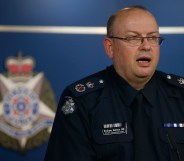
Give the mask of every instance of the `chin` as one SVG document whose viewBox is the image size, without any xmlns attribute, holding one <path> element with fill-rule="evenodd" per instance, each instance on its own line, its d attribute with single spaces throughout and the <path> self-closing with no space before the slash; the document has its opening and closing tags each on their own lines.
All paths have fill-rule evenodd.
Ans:
<svg viewBox="0 0 184 161">
<path fill-rule="evenodd" d="M 152 71 L 142 71 L 140 72 L 136 75 L 140 78 L 148 78 L 153 77 L 151 76 L 155 73 Z"/>
<path fill-rule="evenodd" d="M 140 75 L 142 77 L 150 77 L 154 74 L 155 70 L 151 69 L 142 69 L 138 71 L 138 75 Z"/>
</svg>

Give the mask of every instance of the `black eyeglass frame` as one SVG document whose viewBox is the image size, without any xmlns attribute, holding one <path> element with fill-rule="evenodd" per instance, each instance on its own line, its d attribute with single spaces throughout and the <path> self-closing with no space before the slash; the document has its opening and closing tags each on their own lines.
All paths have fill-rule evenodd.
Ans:
<svg viewBox="0 0 184 161">
<path fill-rule="evenodd" d="M 128 39 L 131 38 L 141 38 L 141 44 L 138 45 L 141 45 L 146 37 L 146 39 L 147 39 L 151 38 L 149 39 L 154 38 L 158 38 L 159 39 L 158 44 L 158 45 L 162 45 L 162 44 L 165 39 L 162 37 L 150 37 L 152 36 L 144 37 L 136 36 L 122 37 L 112 36 L 108 36 L 108 38 L 119 39 L 120 40 L 127 41 L 128 43 Z"/>
</svg>

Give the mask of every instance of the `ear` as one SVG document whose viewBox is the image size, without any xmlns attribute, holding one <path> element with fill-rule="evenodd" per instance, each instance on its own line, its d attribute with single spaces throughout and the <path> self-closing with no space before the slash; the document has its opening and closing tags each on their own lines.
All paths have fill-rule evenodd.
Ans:
<svg viewBox="0 0 184 161">
<path fill-rule="evenodd" d="M 104 48 L 106 53 L 110 59 L 113 59 L 113 44 L 112 39 L 106 37 L 104 40 Z"/>
</svg>

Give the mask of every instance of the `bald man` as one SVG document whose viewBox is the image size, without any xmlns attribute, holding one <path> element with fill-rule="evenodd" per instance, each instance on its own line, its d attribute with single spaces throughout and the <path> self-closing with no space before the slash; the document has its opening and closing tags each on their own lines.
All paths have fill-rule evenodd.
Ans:
<svg viewBox="0 0 184 161">
<path fill-rule="evenodd" d="M 45 157 L 45 161 L 180 161 L 184 159 L 184 78 L 174 75 L 169 74 L 156 70 L 159 59 L 160 51 L 160 46 L 164 40 L 159 33 L 159 28 L 155 18 L 144 6 L 129 6 L 113 14 L 109 19 L 107 23 L 107 35 L 104 40 L 104 47 L 108 57 L 112 60 L 112 65 L 101 71 L 86 77 L 66 87 L 62 94 L 58 107 L 50 139 Z"/>
</svg>

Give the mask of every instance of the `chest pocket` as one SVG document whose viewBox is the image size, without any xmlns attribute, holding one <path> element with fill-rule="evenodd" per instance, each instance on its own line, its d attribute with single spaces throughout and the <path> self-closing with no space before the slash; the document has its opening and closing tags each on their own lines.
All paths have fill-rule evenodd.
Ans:
<svg viewBox="0 0 184 161">
<path fill-rule="evenodd" d="M 166 144 L 167 144 L 167 146 L 170 152 L 170 155 L 171 161 L 178 161 L 178 157 L 182 158 L 180 159 L 183 160 L 184 160 L 184 128 L 166 128 L 164 129 L 160 129 L 160 137 L 163 143 Z M 179 151 L 179 157 L 178 155 L 176 152 L 177 149 Z"/>
<path fill-rule="evenodd" d="M 107 161 L 111 160 L 115 161 L 124 160 L 129 161 L 132 159 L 133 143 L 132 145 L 133 137 L 132 132 L 129 126 L 127 124 L 127 129 L 124 127 L 116 128 L 118 127 L 104 128 L 103 127 L 93 128 L 92 134 L 93 132 L 93 143 L 97 156 L 97 160 L 103 161 Z"/>
<path fill-rule="evenodd" d="M 128 124 L 129 123 L 122 123 L 124 124 L 116 123 L 114 124 L 108 124 L 99 126 L 93 129 L 92 134 L 93 132 L 93 138 L 95 142 L 95 143 L 100 144 L 116 143 L 121 142 L 132 142 L 133 140 L 133 136 L 132 131 Z"/>
</svg>

